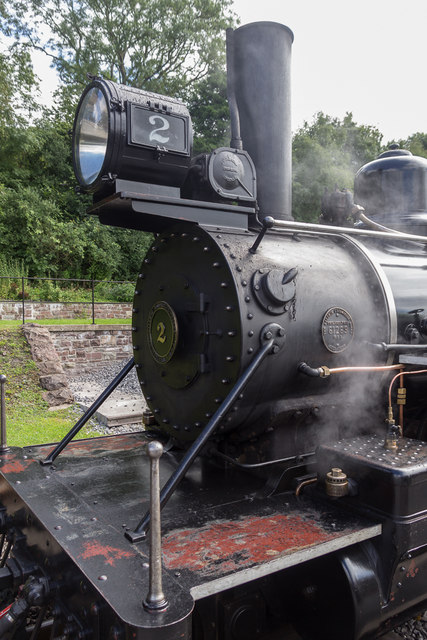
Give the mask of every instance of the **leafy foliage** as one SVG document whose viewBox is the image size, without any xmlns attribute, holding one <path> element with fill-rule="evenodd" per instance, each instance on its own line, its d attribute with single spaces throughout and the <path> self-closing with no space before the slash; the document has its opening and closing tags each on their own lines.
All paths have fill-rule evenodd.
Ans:
<svg viewBox="0 0 427 640">
<path fill-rule="evenodd" d="M 76 195 L 74 188 L 75 182 L 71 165 L 70 138 L 63 122 L 45 118 L 32 126 L 24 128 L 7 128 L 3 132 L 0 154 L 0 251 L 26 263 L 29 275 L 46 275 L 68 277 L 110 278 L 129 279 L 135 277 L 150 241 L 150 236 L 146 234 L 135 234 L 125 230 L 114 230 L 101 225 L 85 213 L 90 204 L 90 197 Z"/>
<path fill-rule="evenodd" d="M 229 129 L 229 111 L 227 99 L 227 82 L 225 69 L 219 68 L 195 85 L 192 95 L 187 104 L 192 117 L 195 136 L 194 141 L 194 154 L 209 152 L 218 147 L 229 145 L 230 134 Z"/>
<path fill-rule="evenodd" d="M 3 253 L 0 253 L 0 299 L 14 299 L 18 291 L 21 278 L 28 275 L 26 267 L 23 261 L 16 260 L 14 257 L 9 257 Z M 22 291 L 21 293 L 21 299 L 22 297 Z"/>
<path fill-rule="evenodd" d="M 47 404 L 42 398 L 39 383 L 37 368 L 34 362 L 30 356 L 30 350 L 21 329 L 16 329 L 10 330 L 0 330 L 0 372 L 7 375 L 7 383 L 5 389 L 6 400 L 8 409 L 14 409 L 19 403 L 19 395 L 26 392 L 31 396 L 31 400 L 40 408 L 47 408 Z"/>
<path fill-rule="evenodd" d="M 148 234 L 104 227 L 85 214 L 91 203 L 90 197 L 77 195 L 72 167 L 69 131 L 78 95 L 87 81 L 87 73 L 101 74 L 110 79 L 166 94 L 186 96 L 205 109 L 196 118 L 201 147 L 215 147 L 223 136 L 225 105 L 224 54 L 223 31 L 234 22 L 229 0 L 48 0 L 42 3 L 38 1 L 0 0 L 0 30 L 15 41 L 10 56 L 0 56 L 0 93 L 3 109 L 0 115 L 0 252 L 25 262 L 29 275 L 107 279 L 134 279 L 151 239 Z M 30 49 L 41 49 L 49 56 L 62 81 L 56 106 L 36 120 L 29 118 L 34 112 L 37 81 L 32 69 L 29 53 Z M 22 104 L 22 113 L 12 108 L 17 103 Z M 222 81 L 221 90 L 216 89 L 216 77 Z"/>
<path fill-rule="evenodd" d="M 54 198 L 48 199 L 34 187 L 17 185 L 15 189 L 0 186 L 0 251 L 9 252 L 25 262 L 30 275 L 47 275 L 67 277 L 85 277 L 103 279 L 134 277 L 147 248 L 148 240 L 147 235 L 139 234 L 137 240 L 134 234 L 121 234 L 122 241 L 127 237 L 135 250 L 129 263 L 122 254 L 117 238 L 117 232 L 98 223 L 96 219 L 83 218 L 79 220 L 67 220 Z"/>
<path fill-rule="evenodd" d="M 206 75 L 211 67 L 217 64 L 223 52 L 223 31 L 234 22 L 230 9 L 231 0 L 49 0 L 43 2 L 36 0 L 5 0 L 3 15 L 3 27 L 23 41 L 46 52 L 50 57 L 68 91 L 77 95 L 87 80 L 87 73 L 103 76 L 117 82 L 169 95 L 182 95 L 190 85 Z"/>
<path fill-rule="evenodd" d="M 320 112 L 315 117 L 312 123 L 305 123 L 296 133 L 293 140 L 293 215 L 297 220 L 316 221 L 320 214 L 320 205 L 325 188 L 332 191 L 335 187 L 352 189 L 355 172 L 364 164 L 378 156 L 381 150 L 382 135 L 376 127 L 355 124 L 351 113 L 347 113 L 343 119 L 333 118 Z"/>
<path fill-rule="evenodd" d="M 413 134 L 406 139 L 401 139 L 397 141 L 392 141 L 397 143 L 400 147 L 409 150 L 414 155 L 427 158 L 427 133 L 418 132 Z"/>
<path fill-rule="evenodd" d="M 0 54 L 0 141 L 1 143 L 6 128 L 22 126 L 37 109 L 38 81 L 34 73 L 29 52 L 25 47 L 21 47 L 16 44 Z"/>
</svg>

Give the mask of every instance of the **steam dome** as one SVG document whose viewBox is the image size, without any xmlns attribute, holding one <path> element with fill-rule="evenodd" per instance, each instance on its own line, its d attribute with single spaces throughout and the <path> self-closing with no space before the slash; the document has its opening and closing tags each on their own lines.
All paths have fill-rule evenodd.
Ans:
<svg viewBox="0 0 427 640">
<path fill-rule="evenodd" d="M 365 208 L 367 216 L 387 226 L 411 229 L 419 233 L 427 233 L 427 159 L 413 155 L 407 150 L 392 147 L 381 155 L 375 160 L 363 166 L 356 175 L 354 186 L 354 201 Z"/>
</svg>

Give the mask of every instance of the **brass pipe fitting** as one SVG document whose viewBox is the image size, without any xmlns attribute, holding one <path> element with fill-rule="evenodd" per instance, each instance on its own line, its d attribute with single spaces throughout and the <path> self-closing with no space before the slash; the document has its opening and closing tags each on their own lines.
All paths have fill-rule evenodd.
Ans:
<svg viewBox="0 0 427 640">
<path fill-rule="evenodd" d="M 335 467 L 330 470 L 326 475 L 325 483 L 326 487 L 326 491 L 327 495 L 331 497 L 336 498 L 342 497 L 348 494 L 349 489 L 348 484 L 348 479 L 346 474 L 339 468 Z"/>
</svg>

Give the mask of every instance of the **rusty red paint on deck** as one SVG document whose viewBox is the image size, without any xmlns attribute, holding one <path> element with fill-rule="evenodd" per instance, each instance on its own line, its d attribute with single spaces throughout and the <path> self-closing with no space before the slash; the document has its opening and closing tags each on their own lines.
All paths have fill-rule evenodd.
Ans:
<svg viewBox="0 0 427 640">
<path fill-rule="evenodd" d="M 133 553 L 132 552 L 102 544 L 101 542 L 94 540 L 96 541 L 89 541 L 84 543 L 85 551 L 79 556 L 83 559 L 88 559 L 100 556 L 104 557 L 106 564 L 114 567 L 116 561 L 125 558 L 132 557 Z"/>
<path fill-rule="evenodd" d="M 169 569 L 188 569 L 206 575 L 222 574 L 269 561 L 280 556 L 288 555 L 294 551 L 313 546 L 337 537 L 337 533 L 324 530 L 319 524 L 294 515 L 276 515 L 261 517 L 251 517 L 235 521 L 216 521 L 198 529 L 186 529 L 172 532 L 163 538 L 162 545 L 164 564 Z"/>
<path fill-rule="evenodd" d="M 102 455 L 103 453 L 111 451 L 117 453 L 121 451 L 126 451 L 131 450 L 146 444 L 146 440 L 139 442 L 132 433 L 130 437 L 122 436 L 108 436 L 104 438 L 100 437 L 84 441 L 76 441 L 75 443 L 71 443 L 64 451 L 63 455 L 81 456 L 88 453 L 91 455 Z"/>
<path fill-rule="evenodd" d="M 16 473 L 21 473 L 25 471 L 33 462 L 32 460 L 21 460 L 12 458 L 6 460 L 3 464 L 0 465 L 0 470 L 3 474 Z"/>
</svg>

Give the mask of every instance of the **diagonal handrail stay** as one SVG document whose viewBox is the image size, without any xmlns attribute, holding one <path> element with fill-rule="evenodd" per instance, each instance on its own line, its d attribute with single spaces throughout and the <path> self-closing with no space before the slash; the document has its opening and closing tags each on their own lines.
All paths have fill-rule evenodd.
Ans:
<svg viewBox="0 0 427 640">
<path fill-rule="evenodd" d="M 135 363 L 133 356 L 119 373 L 107 387 L 94 402 L 68 433 L 64 437 L 60 442 L 48 455 L 45 459 L 40 461 L 40 464 L 47 465 L 52 464 L 56 458 L 86 423 L 132 369 Z"/>
<path fill-rule="evenodd" d="M 171 476 L 162 489 L 160 493 L 160 506 L 163 508 L 190 467 L 216 429 L 235 402 L 240 394 L 262 362 L 267 355 L 273 352 L 274 339 L 268 339 L 264 338 L 263 343 L 250 364 L 237 381 L 232 389 L 207 424 L 203 430 L 187 451 L 176 470 Z M 145 539 L 150 523 L 151 515 L 149 509 L 140 521 L 134 531 L 128 531 L 124 534 L 130 541 L 134 543 Z M 264 328 L 261 333 L 265 333 Z"/>
</svg>

